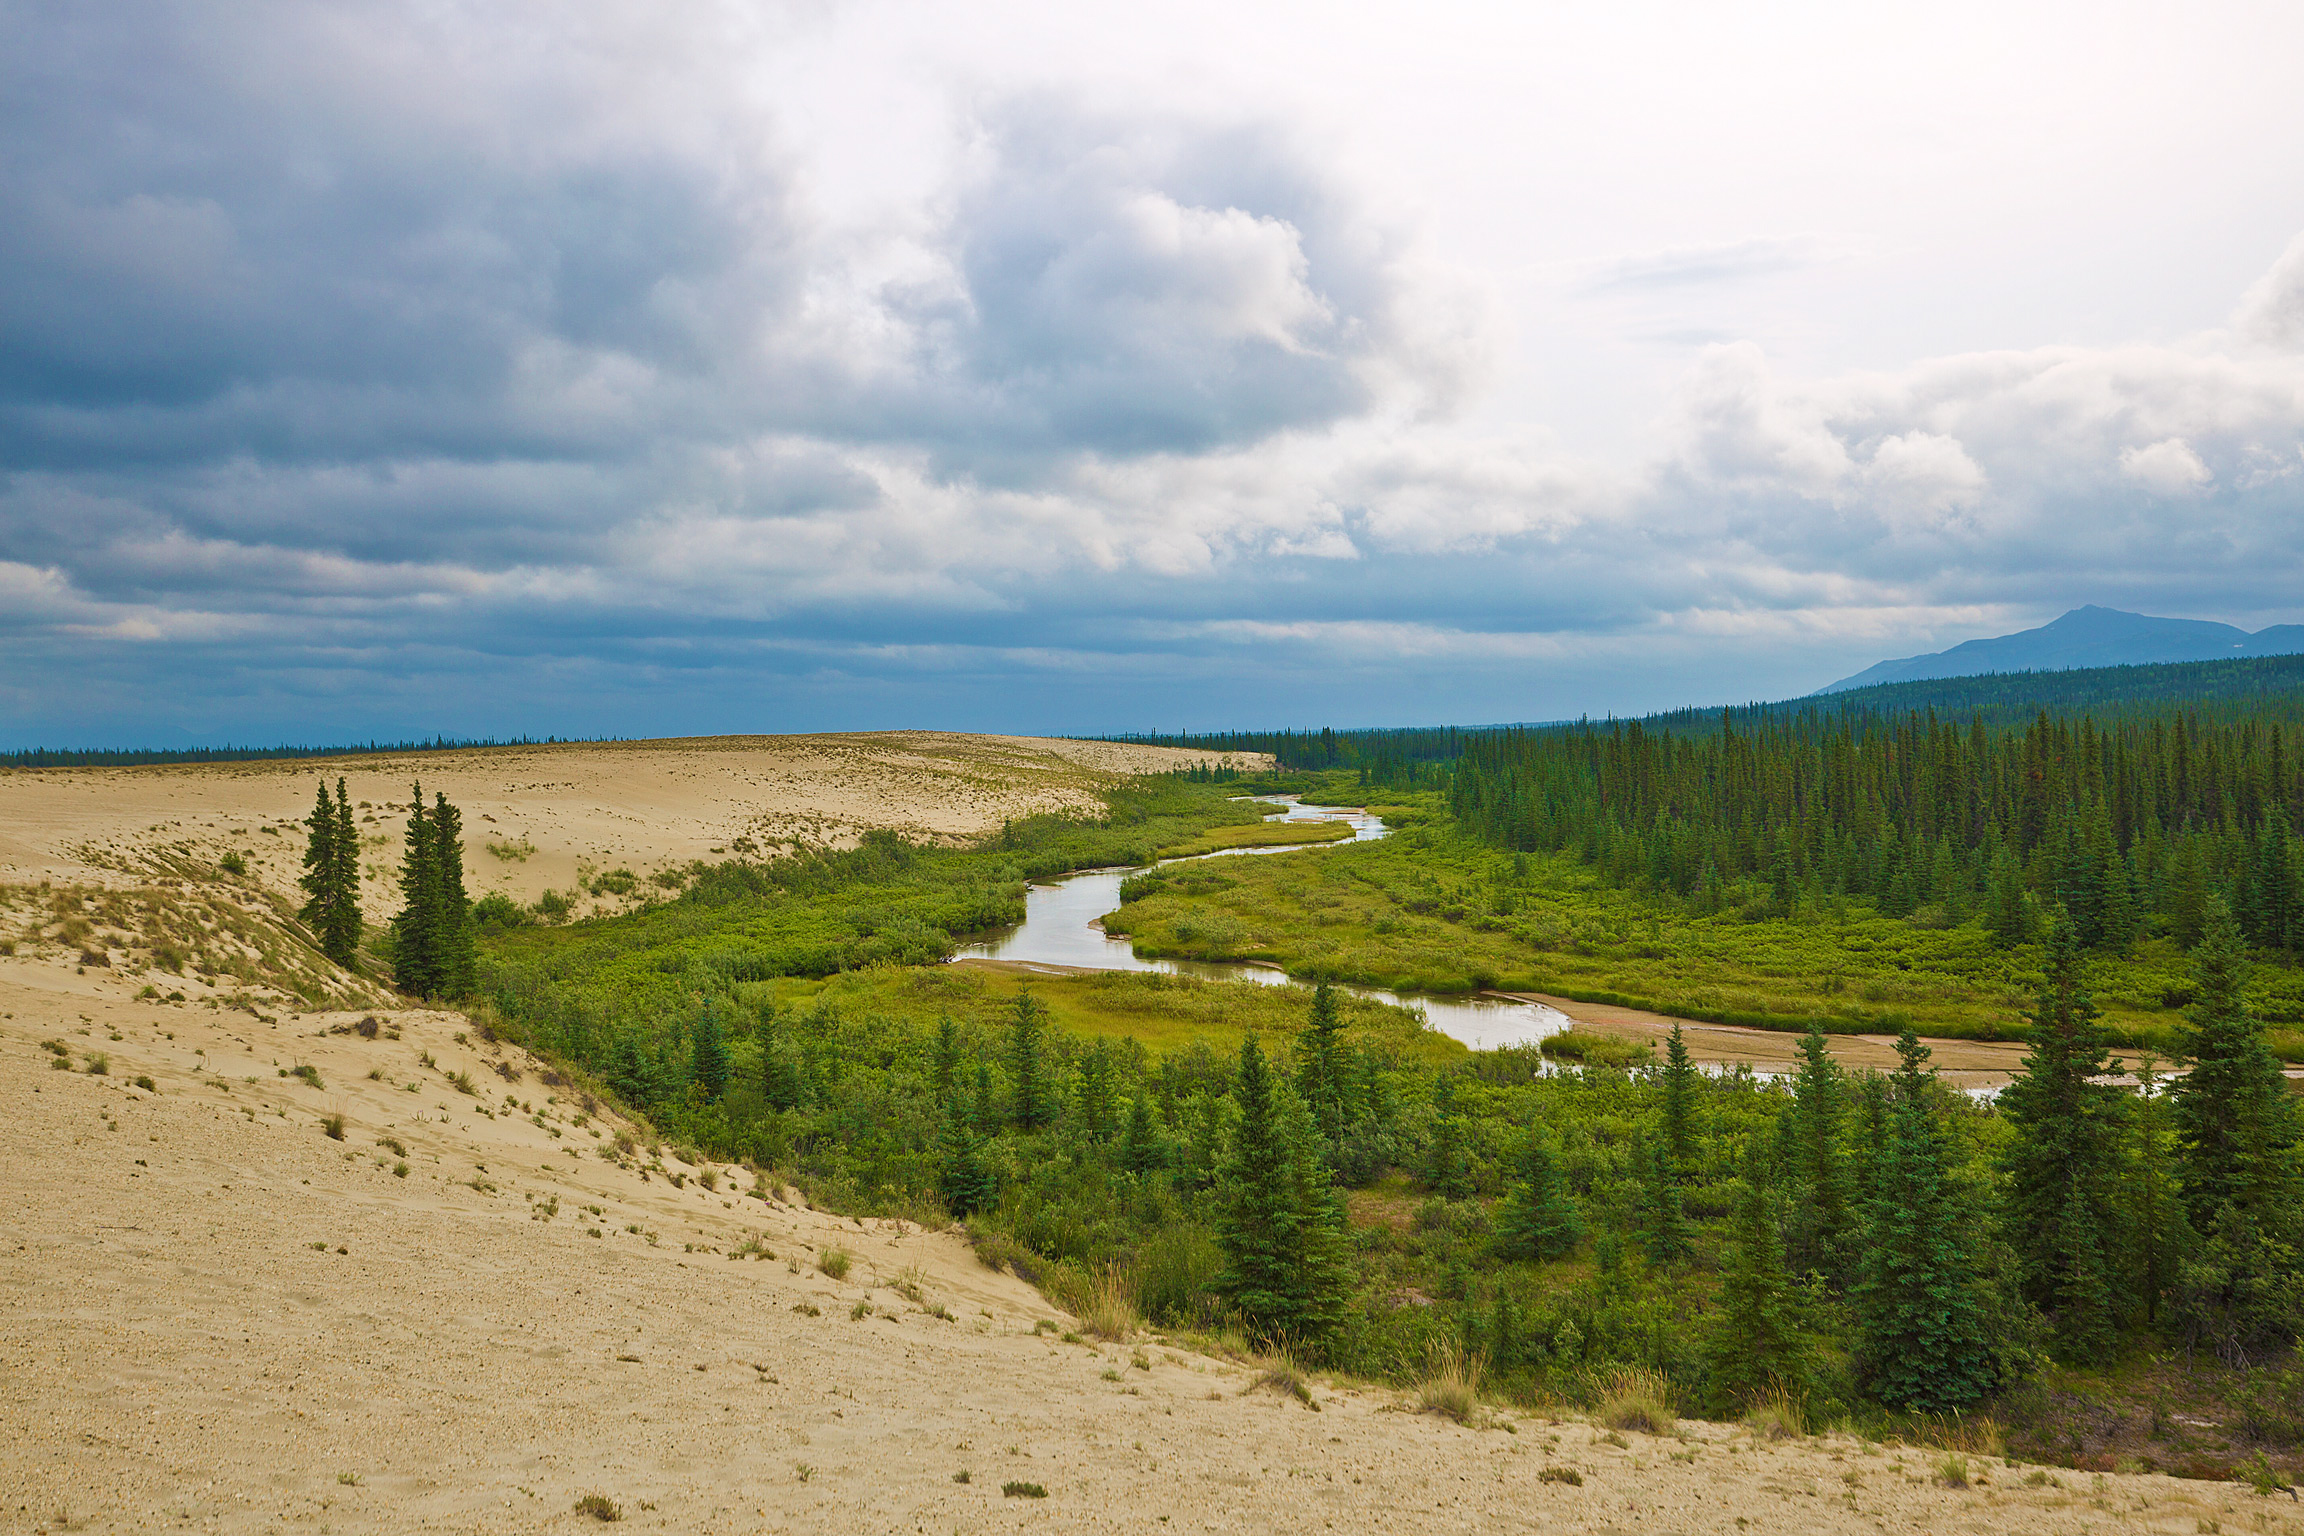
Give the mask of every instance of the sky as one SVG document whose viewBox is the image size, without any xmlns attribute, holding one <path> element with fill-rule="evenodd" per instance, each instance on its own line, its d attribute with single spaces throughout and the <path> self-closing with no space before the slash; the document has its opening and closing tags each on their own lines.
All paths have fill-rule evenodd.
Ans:
<svg viewBox="0 0 2304 1536">
<path fill-rule="evenodd" d="M 0 3 L 0 748 L 929 728 L 1060 734 L 1537 720 L 1799 695 L 1874 662 L 2034 625 L 2084 603 L 2258 626 L 2304 620 L 2304 13 L 2282 4 L 1356 4 L 396 3 Z"/>
</svg>

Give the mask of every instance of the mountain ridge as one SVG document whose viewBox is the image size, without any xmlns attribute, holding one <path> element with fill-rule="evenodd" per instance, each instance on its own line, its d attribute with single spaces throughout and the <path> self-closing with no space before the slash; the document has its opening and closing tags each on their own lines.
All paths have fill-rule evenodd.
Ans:
<svg viewBox="0 0 2304 1536">
<path fill-rule="evenodd" d="M 2277 625 L 2252 633 L 2215 621 L 2164 618 L 2085 604 L 2036 629 L 1966 641 L 1940 652 L 1888 660 L 1814 690 L 1813 697 L 1886 683 L 2009 672 L 2054 671 L 2304 653 L 2304 624 Z"/>
</svg>

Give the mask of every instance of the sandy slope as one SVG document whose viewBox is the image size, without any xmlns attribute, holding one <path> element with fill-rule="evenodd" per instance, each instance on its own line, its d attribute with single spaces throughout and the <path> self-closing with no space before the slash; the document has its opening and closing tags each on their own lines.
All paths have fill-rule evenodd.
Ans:
<svg viewBox="0 0 2304 1536">
<path fill-rule="evenodd" d="M 1619 1449 L 1586 1424 L 1508 1413 L 1513 1430 L 1459 1428 L 1380 1388 L 1322 1383 L 1317 1414 L 1250 1384 L 1244 1368 L 1158 1343 L 1068 1344 L 1033 1327 L 1061 1315 L 1018 1280 L 984 1270 L 956 1237 L 885 1221 L 853 1222 L 750 1193 L 750 1175 L 719 1167 L 714 1191 L 669 1153 L 602 1159 L 621 1127 L 556 1090 L 534 1062 L 470 1039 L 453 1014 L 384 1013 L 375 1039 L 331 1031 L 362 1014 L 256 1014 L 134 1001 L 124 982 L 18 959 L 0 978 L 0 1529 L 504 1532 L 583 1528 L 575 1499 L 603 1492 L 637 1529 L 691 1532 L 1080 1530 L 2195 1530 L 2295 1528 L 2292 1508 L 2228 1486 L 2071 1474 L 2040 1488 L 1994 1463 L 1985 1486 L 1953 1491 L 1926 1480 L 1927 1454 L 1825 1439 L 1767 1449 L 1728 1427 L 1692 1425 L 1686 1442 L 1633 1436 Z M 856 1255 L 845 1282 L 814 1267 L 833 1245 Z M 1001 1497 L 1009 1480 L 1045 1485 L 1046 1500 Z M 74 1071 L 52 1070 L 42 1040 L 64 1044 Z M 1576 1467 L 1581 1487 L 1538 1478 L 1547 1466 Z M 93 1051 L 110 1056 L 107 1076 L 80 1071 Z M 342 1142 L 322 1133 L 327 1113 L 346 1116 Z M 774 1257 L 730 1257 L 755 1236 Z M 279 1073 L 315 1067 L 321 1087 Z"/>
<path fill-rule="evenodd" d="M 0 772 L 0 882 L 102 883 L 241 853 L 260 885 L 293 897 L 303 846 L 298 820 L 310 812 L 315 776 L 344 777 L 369 839 L 363 900 L 372 919 L 390 915 L 410 780 L 447 795 L 464 813 L 468 876 L 474 896 L 499 889 L 527 903 L 549 888 L 572 893 L 582 878 L 622 868 L 639 878 L 691 861 L 794 844 L 849 846 L 864 828 L 888 827 L 925 837 L 966 838 L 1036 812 L 1087 809 L 1114 776 L 1217 760 L 1209 754 L 1096 742 L 924 732 L 801 736 L 739 736 L 608 744 L 577 744 L 208 765 Z M 1240 766 L 1267 764 L 1260 754 L 1237 754 Z"/>
</svg>

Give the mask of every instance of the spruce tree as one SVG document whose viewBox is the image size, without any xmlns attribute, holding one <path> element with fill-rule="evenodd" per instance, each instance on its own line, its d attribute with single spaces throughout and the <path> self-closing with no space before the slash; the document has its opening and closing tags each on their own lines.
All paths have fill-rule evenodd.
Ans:
<svg viewBox="0 0 2304 1536">
<path fill-rule="evenodd" d="M 938 1142 L 938 1188 L 944 1203 L 954 1217 L 964 1217 L 988 1208 L 994 1202 L 995 1186 L 983 1162 L 977 1139 L 957 1103 L 947 1105 Z"/>
<path fill-rule="evenodd" d="M 1142 1176 L 1166 1166 L 1167 1150 L 1153 1111 L 1143 1095 L 1139 1094 L 1131 1098 L 1122 1136 L 1120 1152 L 1121 1165 L 1131 1172 Z"/>
<path fill-rule="evenodd" d="M 1694 1253 L 1692 1231 L 1686 1216 L 1681 1192 L 1664 1143 L 1650 1142 L 1641 1159 L 1641 1183 L 1638 1234 L 1644 1254 L 1653 1267 L 1671 1267 L 1686 1262 Z"/>
<path fill-rule="evenodd" d="M 1116 1110 L 1112 1063 L 1108 1043 L 1099 1037 L 1082 1054 L 1076 1070 L 1074 1097 L 1076 1123 L 1091 1141 L 1101 1143 L 1110 1139 L 1115 1129 Z"/>
<path fill-rule="evenodd" d="M 1985 918 L 1986 927 L 1997 941 L 2006 947 L 2024 943 L 2030 935 L 2030 916 L 2021 868 L 2013 855 L 2004 849 L 1994 860 Z"/>
<path fill-rule="evenodd" d="M 932 1078 L 938 1104 L 948 1106 L 954 1103 L 960 1055 L 959 1031 L 955 1022 L 948 1014 L 939 1017 L 932 1061 Z"/>
<path fill-rule="evenodd" d="M 350 965 L 355 958 L 359 920 L 357 901 L 357 833 L 353 833 L 352 859 L 345 859 L 343 843 L 350 820 L 330 793 L 324 778 L 318 781 L 315 808 L 307 819 L 308 837 L 299 884 L 309 897 L 299 914 L 311 929 L 322 953 L 339 964 Z"/>
<path fill-rule="evenodd" d="M 1697 1103 L 1700 1074 L 1693 1064 L 1686 1049 L 1681 1025 L 1675 1021 L 1667 1043 L 1666 1063 L 1662 1071 L 1663 1100 L 1662 1109 L 1663 1152 L 1669 1160 L 1671 1176 L 1676 1182 L 1686 1182 L 1696 1169 Z"/>
<path fill-rule="evenodd" d="M 436 957 L 437 990 L 448 997 L 470 994 L 476 983 L 476 941 L 464 876 L 460 813 L 440 794 L 436 794 L 431 830 L 434 845 L 431 931 Z"/>
<path fill-rule="evenodd" d="M 2192 1246 L 2192 1236 L 2184 1213 L 2176 1171 L 2170 1090 L 2158 1072 L 2155 1058 L 2147 1051 L 2137 1067 L 2138 1095 L 2129 1117 L 2130 1146 L 2124 1202 L 2126 1206 L 2127 1270 L 2147 1324 L 2158 1322 L 2162 1301 L 2174 1282 L 2182 1256 Z"/>
<path fill-rule="evenodd" d="M 1425 1173 L 1428 1186 L 1442 1199 L 1460 1201 L 1472 1198 L 1476 1191 L 1465 1144 L 1466 1134 L 1463 1120 L 1449 1109 L 1443 1109 L 1433 1121 L 1431 1139 L 1427 1154 Z"/>
<path fill-rule="evenodd" d="M 1298 1089 L 1324 1135 L 1331 1144 L 1339 1142 L 1344 1134 L 1349 1070 L 1341 1040 L 1340 1010 L 1334 990 L 1325 980 L 1316 985 L 1307 1024 L 1298 1041 Z"/>
<path fill-rule="evenodd" d="M 1048 1093 L 1042 1076 L 1043 1008 L 1029 992 L 1019 992 L 1013 1006 L 1008 1057 L 1012 1120 L 1020 1129 L 1033 1130 L 1045 1124 L 1049 1117 Z"/>
<path fill-rule="evenodd" d="M 436 844 L 421 795 L 420 781 L 415 787 L 405 832 L 400 881 L 404 903 L 391 928 L 394 977 L 401 990 L 423 998 L 439 995 L 441 984 L 435 916 L 437 907 Z"/>
<path fill-rule="evenodd" d="M 1543 1262 L 1571 1253 L 1583 1235 L 1584 1225 L 1553 1156 L 1541 1133 L 1531 1133 L 1520 1158 L 1519 1176 L 1496 1218 L 1496 1247 L 1500 1256 L 1512 1260 Z"/>
<path fill-rule="evenodd" d="M 2075 924 L 2060 917 L 2048 937 L 2045 980 L 2036 1007 L 2028 1015 L 2030 1045 L 2021 1070 L 1997 1101 L 2013 1132 L 2002 1156 L 2005 1227 L 2017 1253 L 2019 1286 L 2026 1299 L 2053 1319 L 2061 1344 L 2082 1358 L 2100 1359 L 2111 1346 L 2121 1309 L 2110 1262 L 2119 1242 L 2122 1123 L 2125 1101 L 2122 1091 L 2100 1080 L 2113 1069 L 2100 1013 L 2085 985 L 2080 937 Z"/>
<path fill-rule="evenodd" d="M 1994 1375 L 1973 1259 L 1965 1239 L 1974 1215 L 1957 1209 L 1946 1181 L 1943 1150 L 1928 1102 L 1935 1072 L 1924 1067 L 1929 1053 L 1907 1024 L 1896 1046 L 1902 1061 L 1889 1097 L 1887 1137 L 1876 1164 L 1857 1281 L 1850 1294 L 1856 1325 L 1855 1362 L 1873 1394 L 1889 1406 L 1923 1412 L 1960 1410 L 1992 1388 Z"/>
<path fill-rule="evenodd" d="M 995 1101 L 992 1077 L 988 1063 L 980 1056 L 976 1064 L 972 1127 L 979 1136 L 989 1136 L 995 1133 L 1000 1124 L 999 1112 Z"/>
<path fill-rule="evenodd" d="M 725 1034 L 708 999 L 692 1035 L 689 1080 L 701 1089 L 707 1101 L 716 1102 L 724 1098 L 729 1083 L 730 1061 Z"/>
<path fill-rule="evenodd" d="M 762 1103 L 768 1109 L 781 1112 L 794 1110 L 800 1106 L 805 1096 L 805 1084 L 789 1037 L 781 1018 L 771 1006 L 762 1010 L 757 1033 L 761 1048 L 760 1085 Z"/>
<path fill-rule="evenodd" d="M 1315 1143 L 1317 1132 L 1299 1099 L 1270 1066 L 1253 1037 L 1244 1042 L 1233 1094 L 1239 1116 L 1217 1171 L 1216 1232 L 1225 1261 L 1214 1288 L 1238 1310 L 1252 1336 L 1314 1345 L 1336 1326 L 1347 1284 L 1340 1210 Z"/>
<path fill-rule="evenodd" d="M 2206 1234 L 2226 1207 L 2263 1217 L 2294 1211 L 2298 1199 L 2296 1111 L 2279 1064 L 2266 1043 L 2260 1023 L 2247 1012 L 2243 998 L 2248 959 L 2232 914 L 2221 902 L 2210 901 L 2202 941 L 2195 951 L 2196 981 L 2185 1044 L 2192 1070 L 2173 1085 L 2184 1201 L 2192 1226 Z"/>
<path fill-rule="evenodd" d="M 1850 1193 L 1848 1177 L 1840 1150 L 1846 1093 L 1845 1077 L 1829 1050 L 1822 1028 L 1812 1021 L 1800 1045 L 1801 1064 L 1795 1076 L 1792 1106 L 1784 1118 L 1789 1168 L 1796 1197 L 1791 1225 L 1793 1262 L 1803 1273 L 1820 1274 L 1836 1286 L 1846 1283 L 1849 1272 Z"/>
<path fill-rule="evenodd" d="M 335 827 L 332 850 L 334 866 L 333 885 L 337 900 L 324 928 L 322 949 L 332 959 L 350 968 L 356 961 L 364 922 L 359 902 L 360 870 L 360 840 L 344 778 L 339 777 L 336 788 Z"/>
<path fill-rule="evenodd" d="M 2196 959 L 2198 972 L 2187 1043 L 2193 1069 L 2173 1086 L 2184 1206 L 2200 1242 L 2180 1270 L 2173 1310 L 2183 1335 L 2238 1364 L 2293 1337 L 2304 1323 L 2298 1294 L 2304 1290 L 2304 1254 L 2299 1253 L 2299 1140 L 2296 1108 L 2258 1024 L 2242 1002 L 2247 956 L 2234 918 L 2220 902 L 2211 902 Z"/>
<path fill-rule="evenodd" d="M 1800 1377 L 1804 1355 L 1791 1283 L 1786 1273 L 1776 1217 L 1756 1155 L 1748 1155 L 1746 1175 L 1738 1190 L 1730 1247 L 1724 1257 L 1716 1307 L 1706 1331 L 1704 1354 L 1714 1403 L 1723 1408 L 1745 1405 L 1775 1382 L 1794 1382 Z"/>
</svg>

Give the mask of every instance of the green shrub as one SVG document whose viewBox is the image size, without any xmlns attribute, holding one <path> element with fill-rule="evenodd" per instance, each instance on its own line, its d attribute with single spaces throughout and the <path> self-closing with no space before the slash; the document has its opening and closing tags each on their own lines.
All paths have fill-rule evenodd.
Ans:
<svg viewBox="0 0 2304 1536">
<path fill-rule="evenodd" d="M 1022 1481 L 1010 1481 L 1003 1484 L 1002 1491 L 1004 1497 L 1022 1497 L 1038 1499 L 1047 1497 L 1046 1489 L 1038 1483 Z"/>
</svg>

